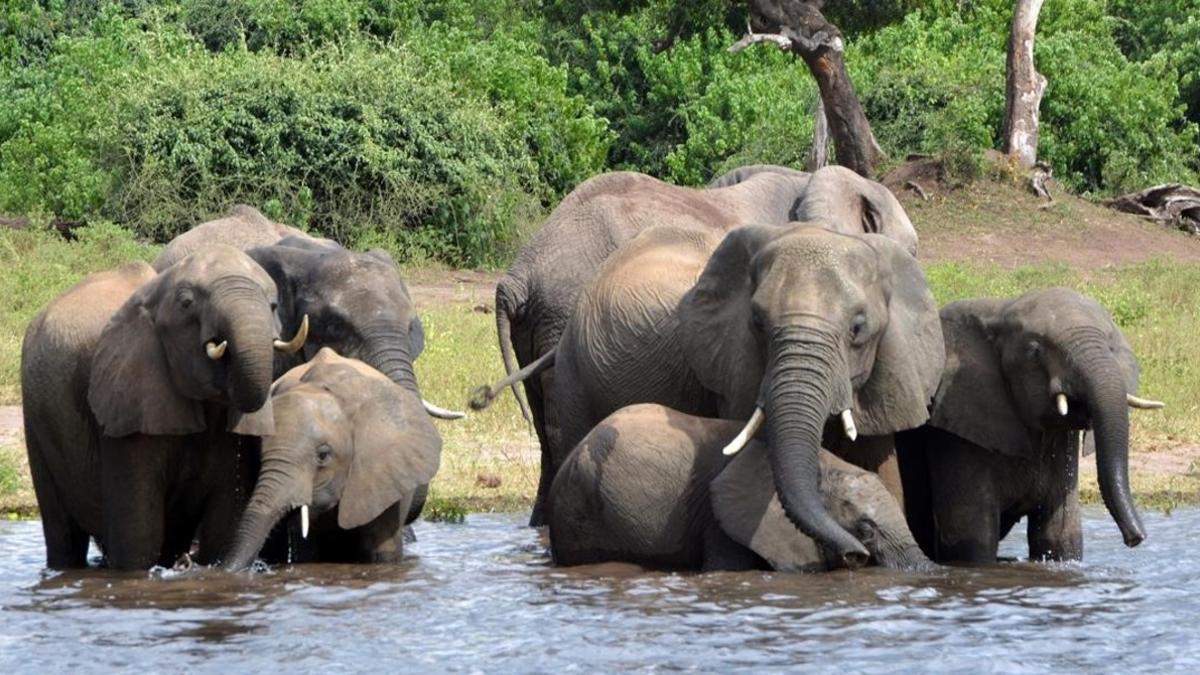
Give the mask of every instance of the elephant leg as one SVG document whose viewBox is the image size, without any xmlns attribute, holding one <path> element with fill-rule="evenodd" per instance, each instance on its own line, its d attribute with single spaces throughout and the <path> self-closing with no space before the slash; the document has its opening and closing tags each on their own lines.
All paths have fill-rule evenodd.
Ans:
<svg viewBox="0 0 1200 675">
<path fill-rule="evenodd" d="M 386 564 L 400 562 L 404 556 L 404 527 L 401 514 L 407 514 L 410 507 L 410 498 L 388 508 L 374 520 L 361 528 L 360 551 L 360 559 L 365 562 Z"/>
<path fill-rule="evenodd" d="M 1027 535 L 1030 559 L 1051 561 L 1082 560 L 1083 543 L 1077 481 L 1079 453 L 1078 432 L 1070 432 L 1066 434 L 1054 434 L 1058 437 L 1043 458 L 1043 471 L 1046 476 L 1049 487 L 1035 510 L 1028 515 Z"/>
<path fill-rule="evenodd" d="M 253 444 L 236 436 L 223 434 L 210 440 L 203 451 L 189 453 L 189 460 L 201 462 L 194 468 L 200 476 L 200 493 L 191 495 L 194 504 L 201 505 L 192 516 L 198 523 L 199 546 L 197 560 L 203 564 L 212 564 L 229 552 L 236 532 L 235 524 L 242 516 L 261 466 L 259 453 L 242 448 L 242 443 Z"/>
<path fill-rule="evenodd" d="M 557 410 L 552 399 L 547 397 L 547 393 L 553 391 L 553 371 L 548 371 L 527 381 L 526 391 L 541 449 L 540 475 L 538 487 L 529 525 L 535 527 L 545 525 L 547 521 L 545 502 L 554 476 L 554 458 L 557 452 L 557 442 L 560 436 Z"/>
<path fill-rule="evenodd" d="M 925 445 L 927 437 L 920 429 L 904 433 L 898 440 L 897 458 L 904 489 L 904 507 L 907 523 L 914 538 L 926 556 L 931 559 L 935 557 L 934 545 L 935 531 L 933 515 L 929 473 L 930 469 Z"/>
<path fill-rule="evenodd" d="M 159 563 L 163 549 L 166 512 L 162 462 L 166 461 L 166 451 L 159 443 L 141 436 L 134 436 L 123 439 L 103 439 L 101 450 L 101 478 L 106 550 L 109 567 L 116 569 L 147 569 Z"/>
<path fill-rule="evenodd" d="M 35 440 L 35 433 L 30 433 L 27 440 L 30 469 L 39 508 L 46 547 L 46 565 L 52 569 L 82 568 L 87 566 L 88 535 L 69 514 L 59 495 L 58 489 L 45 465 L 45 459 Z"/>
<path fill-rule="evenodd" d="M 993 481 L 993 474 L 984 450 L 959 452 L 960 448 L 939 448 L 944 457 L 930 461 L 931 501 L 935 533 L 934 542 L 934 559 L 941 562 L 995 563 L 1000 537 L 1000 510 Z M 952 457 L 946 458 L 947 453 L 953 453 Z"/>
</svg>

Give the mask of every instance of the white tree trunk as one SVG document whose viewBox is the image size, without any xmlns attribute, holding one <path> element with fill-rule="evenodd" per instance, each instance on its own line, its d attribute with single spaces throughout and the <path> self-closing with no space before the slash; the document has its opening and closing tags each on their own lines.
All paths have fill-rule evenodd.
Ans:
<svg viewBox="0 0 1200 675">
<path fill-rule="evenodd" d="M 1017 164 L 1023 168 L 1031 168 L 1037 161 L 1039 114 L 1040 103 L 1047 85 L 1046 79 L 1036 71 L 1034 61 L 1034 46 L 1037 22 L 1043 0 L 1016 0 L 1007 57 L 1006 92 L 1006 106 L 1004 119 L 1003 142 L 1005 152 L 1016 159 Z"/>
</svg>

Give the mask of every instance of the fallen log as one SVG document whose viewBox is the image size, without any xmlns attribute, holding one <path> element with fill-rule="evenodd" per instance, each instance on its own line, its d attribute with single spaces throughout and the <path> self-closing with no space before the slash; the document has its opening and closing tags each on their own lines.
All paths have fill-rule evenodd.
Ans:
<svg viewBox="0 0 1200 675">
<path fill-rule="evenodd" d="M 1155 186 L 1120 196 L 1104 202 L 1108 206 L 1122 212 L 1138 215 L 1167 224 L 1192 234 L 1200 234 L 1200 189 L 1176 183 Z"/>
</svg>

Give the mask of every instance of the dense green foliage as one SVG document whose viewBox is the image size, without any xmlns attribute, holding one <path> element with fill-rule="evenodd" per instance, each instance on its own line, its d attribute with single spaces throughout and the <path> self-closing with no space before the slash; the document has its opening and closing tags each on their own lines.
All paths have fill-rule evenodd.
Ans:
<svg viewBox="0 0 1200 675">
<path fill-rule="evenodd" d="M 815 85 L 802 64 L 766 46 L 731 55 L 726 50 L 746 24 L 744 3 L 728 0 L 587 0 L 301 0 L 12 0 L 0 10 L 0 210 L 87 221 L 110 219 L 160 241 L 241 201 L 256 204 L 274 218 L 348 241 L 387 245 L 406 259 L 435 259 L 454 264 L 494 264 L 504 260 L 515 241 L 573 186 L 601 170 L 631 169 L 694 185 L 740 163 L 803 164 L 811 135 Z M 1104 195 L 1166 180 L 1194 180 L 1200 167 L 1196 122 L 1200 115 L 1200 0 L 1062 0 L 1044 8 L 1037 43 L 1038 66 L 1050 82 L 1043 105 L 1041 155 L 1072 188 Z M 1012 0 L 859 0 L 829 4 L 828 14 L 846 33 L 850 71 L 881 145 L 896 160 L 911 152 L 940 153 L 968 168 L 980 150 L 997 146 L 1003 105 L 1005 47 Z"/>
</svg>

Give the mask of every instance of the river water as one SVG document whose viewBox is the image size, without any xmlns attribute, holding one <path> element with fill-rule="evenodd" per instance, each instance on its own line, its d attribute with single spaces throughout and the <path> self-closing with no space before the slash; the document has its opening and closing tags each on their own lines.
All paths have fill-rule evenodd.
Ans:
<svg viewBox="0 0 1200 675">
<path fill-rule="evenodd" d="M 919 574 L 874 570 L 813 575 L 750 573 L 698 575 L 651 573 L 620 565 L 569 569 L 551 568 L 540 534 L 522 526 L 525 514 L 474 515 L 462 525 L 419 523 L 411 558 L 399 566 L 302 565 L 253 574 L 231 575 L 212 570 L 121 574 L 100 570 L 65 573 L 44 572 L 42 536 L 38 522 L 0 522 L 0 673 L 108 670 L 229 672 L 298 671 L 347 672 L 384 667 L 390 672 L 478 671 L 483 672 L 657 670 L 778 670 L 796 668 L 833 672 L 1026 672 L 1067 671 L 1158 672 L 1200 669 L 1200 556 L 1191 546 L 1200 530 L 1200 509 L 1144 514 L 1150 538 L 1138 549 L 1124 549 L 1116 527 L 1101 509 L 1085 511 L 1086 563 L 1054 565 L 1011 564 Z M 1020 556 L 1024 534 L 1006 540 L 1002 554 Z"/>
</svg>

